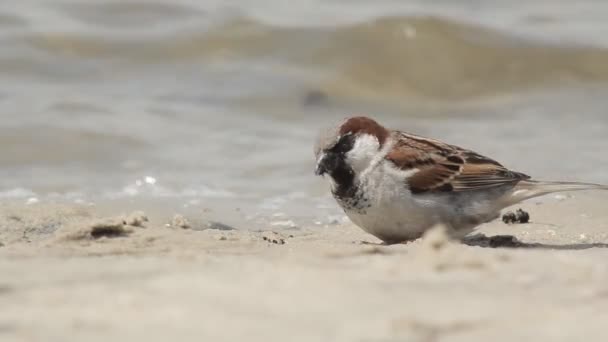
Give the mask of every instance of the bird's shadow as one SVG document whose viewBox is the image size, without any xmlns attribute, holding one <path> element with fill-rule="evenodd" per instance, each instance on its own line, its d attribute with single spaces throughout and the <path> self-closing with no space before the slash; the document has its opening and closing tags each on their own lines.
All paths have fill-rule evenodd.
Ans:
<svg viewBox="0 0 608 342">
<path fill-rule="evenodd" d="M 483 234 L 476 234 L 474 235 L 465 237 L 462 241 L 462 243 L 470 246 L 489 248 L 510 248 L 533 249 L 571 250 L 581 250 L 595 248 L 608 248 L 608 243 L 586 243 L 564 244 L 527 243 L 519 240 L 514 236 L 510 235 L 501 235 L 487 236 Z"/>
<path fill-rule="evenodd" d="M 608 248 L 608 243 L 589 243 L 567 244 L 556 244 L 532 243 L 522 242 L 512 235 L 501 235 L 487 236 L 483 234 L 474 234 L 476 235 L 467 236 L 459 241 L 462 243 L 469 246 L 487 248 L 502 248 L 525 249 L 536 249 L 559 250 L 582 250 L 594 248 Z M 359 241 L 359 244 L 379 246 L 388 246 L 404 243 L 389 243 L 383 242 L 379 243 L 364 241 Z"/>
</svg>

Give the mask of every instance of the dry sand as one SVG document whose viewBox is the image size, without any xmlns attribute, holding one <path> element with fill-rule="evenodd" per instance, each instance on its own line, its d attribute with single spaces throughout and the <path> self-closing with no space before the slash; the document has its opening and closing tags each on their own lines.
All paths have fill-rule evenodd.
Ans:
<svg viewBox="0 0 608 342">
<path fill-rule="evenodd" d="M 484 234 L 512 234 L 530 245 L 522 248 L 481 248 L 445 241 L 438 230 L 423 239 L 404 245 L 384 246 L 352 225 L 345 225 L 269 231 L 209 229 L 196 215 L 181 217 L 148 208 L 146 212 L 120 217 L 126 207 L 121 205 L 91 206 L 3 203 L 0 208 L 0 341 L 457 341 L 575 341 L 608 341 L 608 193 L 579 193 L 567 198 L 546 197 L 520 206 L 531 212 L 531 224 L 507 225 L 499 221 L 483 226 Z"/>
</svg>

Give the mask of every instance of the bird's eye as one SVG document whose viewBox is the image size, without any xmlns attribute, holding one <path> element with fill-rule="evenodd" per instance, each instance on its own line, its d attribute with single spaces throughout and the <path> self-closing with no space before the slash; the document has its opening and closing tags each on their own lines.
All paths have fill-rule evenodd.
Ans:
<svg viewBox="0 0 608 342">
<path fill-rule="evenodd" d="M 341 136 L 336 144 L 332 147 L 330 151 L 336 153 L 345 153 L 349 151 L 353 148 L 355 140 L 355 136 L 352 134 L 348 134 Z"/>
</svg>

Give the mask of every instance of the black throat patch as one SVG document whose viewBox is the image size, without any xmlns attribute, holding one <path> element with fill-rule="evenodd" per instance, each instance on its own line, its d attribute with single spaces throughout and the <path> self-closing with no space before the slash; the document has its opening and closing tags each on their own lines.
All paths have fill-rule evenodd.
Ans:
<svg viewBox="0 0 608 342">
<path fill-rule="evenodd" d="M 367 209 L 371 206 L 370 202 L 365 195 L 360 186 L 355 180 L 355 174 L 351 167 L 342 159 L 338 163 L 338 167 L 335 168 L 331 175 L 335 183 L 335 188 L 331 191 L 334 197 L 345 211 L 355 211 L 361 214 L 365 214 Z"/>
<path fill-rule="evenodd" d="M 327 152 L 331 154 L 332 158 L 335 158 L 335 163 L 333 168 L 330 172 L 330 174 L 337 186 L 333 190 L 333 195 L 338 199 L 353 197 L 356 191 L 354 184 L 354 179 L 355 177 L 353 169 L 346 162 L 346 153 L 350 151 L 354 147 L 355 141 L 355 136 L 352 134 L 346 134 L 341 136 L 337 143 L 330 149 Z"/>
<path fill-rule="evenodd" d="M 335 183 L 335 187 L 332 189 L 332 193 L 335 198 L 345 210 L 354 210 L 361 211 L 368 207 L 368 203 L 365 199 L 359 188 L 359 184 L 355 183 L 355 173 L 350 165 L 346 161 L 346 155 L 354 146 L 356 137 L 352 134 L 345 134 L 340 139 L 332 148 L 326 151 L 332 154 L 335 159 L 332 170 L 329 173 Z"/>
<path fill-rule="evenodd" d="M 337 167 L 332 171 L 330 175 L 336 184 L 335 188 L 332 190 L 333 194 L 336 198 L 343 199 L 352 198 L 356 193 L 356 187 L 354 183 L 354 172 L 350 166 L 346 164 L 343 154 L 338 159 Z"/>
</svg>

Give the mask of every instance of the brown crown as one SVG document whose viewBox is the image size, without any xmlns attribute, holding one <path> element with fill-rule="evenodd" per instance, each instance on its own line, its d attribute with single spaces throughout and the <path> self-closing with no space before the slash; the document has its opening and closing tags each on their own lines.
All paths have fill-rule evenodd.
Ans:
<svg viewBox="0 0 608 342">
<path fill-rule="evenodd" d="M 376 137 L 381 145 L 385 142 L 389 135 L 389 131 L 381 125 L 372 119 L 367 117 L 361 116 L 348 118 L 340 127 L 339 134 L 342 135 L 349 133 L 354 134 L 361 134 L 359 133 L 369 134 Z"/>
</svg>

